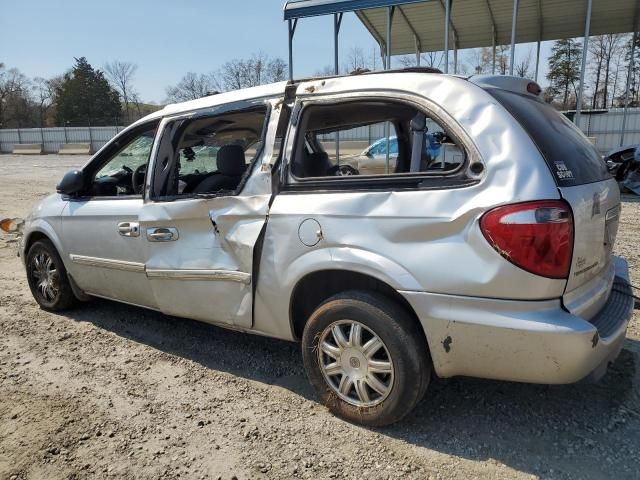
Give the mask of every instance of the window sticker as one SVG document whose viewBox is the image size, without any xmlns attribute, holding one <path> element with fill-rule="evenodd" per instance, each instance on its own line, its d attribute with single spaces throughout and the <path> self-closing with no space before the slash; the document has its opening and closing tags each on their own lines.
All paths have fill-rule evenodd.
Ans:
<svg viewBox="0 0 640 480">
<path fill-rule="evenodd" d="M 574 179 L 574 176 L 572 171 L 568 168 L 567 167 L 564 162 L 554 162 L 555 164 L 556 170 L 556 174 L 557 178 L 561 180 L 568 179 Z"/>
</svg>

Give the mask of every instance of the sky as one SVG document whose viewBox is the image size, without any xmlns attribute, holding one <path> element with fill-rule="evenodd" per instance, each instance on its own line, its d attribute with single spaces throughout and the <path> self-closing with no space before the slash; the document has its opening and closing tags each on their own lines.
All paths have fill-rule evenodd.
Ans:
<svg viewBox="0 0 640 480">
<path fill-rule="evenodd" d="M 96 68 L 102 68 L 106 62 L 116 60 L 132 62 L 138 65 L 134 85 L 143 101 L 164 102 L 166 87 L 177 83 L 186 72 L 207 73 L 217 70 L 224 63 L 235 58 L 247 58 L 259 52 L 288 61 L 287 25 L 283 18 L 283 0 L 127 0 L 110 0 L 106 2 L 82 0 L 0 0 L 0 61 L 10 68 L 16 67 L 29 77 L 50 77 L 62 74 L 74 64 L 74 57 L 84 56 Z M 327 65 L 333 65 L 333 18 L 328 16 L 299 20 L 294 43 L 294 77 L 313 75 Z M 353 13 L 345 14 L 340 35 L 341 63 L 346 62 L 349 50 L 358 47 L 370 56 L 377 45 Z M 521 45 L 516 50 L 518 57 L 530 51 L 535 60 L 535 45 Z M 541 63 L 543 67 L 550 48 L 548 42 L 543 45 Z M 546 71 L 541 68 L 541 84 Z M 459 59 L 466 54 L 460 51 Z"/>
</svg>

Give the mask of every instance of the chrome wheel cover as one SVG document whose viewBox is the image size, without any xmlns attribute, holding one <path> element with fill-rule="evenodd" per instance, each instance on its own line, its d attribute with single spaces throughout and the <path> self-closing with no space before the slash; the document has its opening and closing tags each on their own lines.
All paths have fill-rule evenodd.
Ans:
<svg viewBox="0 0 640 480">
<path fill-rule="evenodd" d="M 385 400 L 392 390 L 394 379 L 394 366 L 387 348 L 380 338 L 373 331 L 357 321 L 349 320 L 341 320 L 331 324 L 321 333 L 318 345 L 318 357 L 319 365 L 325 380 L 333 392 L 340 398 L 346 402 L 357 407 L 370 407 L 378 404 Z"/>
<path fill-rule="evenodd" d="M 42 298 L 47 302 L 53 302 L 57 298 L 59 291 L 59 286 L 58 282 L 59 278 L 58 271 L 54 262 L 51 256 L 45 252 L 39 252 L 32 259 L 30 267 L 30 273 L 36 289 Z"/>
</svg>

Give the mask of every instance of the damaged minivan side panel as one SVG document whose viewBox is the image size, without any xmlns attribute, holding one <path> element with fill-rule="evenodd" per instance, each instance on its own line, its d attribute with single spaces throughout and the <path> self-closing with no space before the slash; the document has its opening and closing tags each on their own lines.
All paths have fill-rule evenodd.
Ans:
<svg viewBox="0 0 640 480">
<path fill-rule="evenodd" d="M 560 297 L 566 281 L 535 277 L 507 262 L 497 261 L 499 254 L 488 244 L 477 226 L 478 219 L 488 208 L 508 199 L 526 200 L 540 198 L 541 193 L 548 198 L 559 198 L 556 188 L 548 188 L 550 175 L 539 160 L 539 154 L 525 132 L 505 124 L 507 116 L 500 105 L 478 87 L 477 93 L 487 97 L 487 102 L 464 102 L 470 84 L 462 79 L 417 75 L 408 83 L 409 74 L 402 75 L 397 85 L 392 73 L 386 79 L 390 91 L 371 92 L 367 87 L 365 78 L 330 79 L 305 83 L 298 86 L 298 102 L 306 103 L 351 100 L 375 94 L 375 98 L 397 99 L 406 96 L 429 113 L 436 109 L 446 113 L 447 127 L 456 130 L 471 158 L 479 158 L 488 165 L 477 183 L 455 188 L 440 187 L 343 189 L 338 191 L 319 188 L 284 190 L 274 200 L 269 214 L 257 289 L 262 314 L 255 327 L 281 335 L 277 320 L 290 315 L 290 304 L 282 299 L 290 297 L 297 283 L 307 274 L 325 269 L 357 272 L 378 279 L 401 293 L 416 291 L 482 297 L 537 300 Z M 290 164 L 300 121 L 290 126 L 283 162 Z M 318 242 L 310 246 L 300 236 L 310 220 L 317 222 Z M 429 317 L 420 317 L 430 346 L 446 339 L 431 337 Z M 402 90 L 417 92 L 411 95 L 398 93 Z M 438 358 L 434 358 L 436 371 L 439 367 Z"/>
<path fill-rule="evenodd" d="M 252 263 L 254 247 L 266 220 L 271 193 L 270 169 L 263 166 L 270 165 L 276 129 L 280 112 L 280 98 L 262 102 L 267 106 L 261 148 L 253 163 L 249 165 L 238 191 L 201 198 L 147 199 L 140 218 L 142 231 L 147 233 L 155 229 L 175 228 L 180 236 L 179 241 L 149 242 L 146 263 L 146 272 L 159 307 L 165 313 L 192 318 L 212 323 L 222 323 L 242 329 L 251 329 L 253 322 L 252 316 L 253 304 Z"/>
</svg>

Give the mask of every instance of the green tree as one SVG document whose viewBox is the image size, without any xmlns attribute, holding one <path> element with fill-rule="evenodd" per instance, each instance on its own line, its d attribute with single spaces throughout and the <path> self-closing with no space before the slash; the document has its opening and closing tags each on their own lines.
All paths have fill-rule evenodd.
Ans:
<svg viewBox="0 0 640 480">
<path fill-rule="evenodd" d="M 561 98 L 561 108 L 565 109 L 569 108 L 571 90 L 576 95 L 576 82 L 579 80 L 582 49 L 580 45 L 576 40 L 570 39 L 563 39 L 554 42 L 549 60 L 549 70 L 546 77 L 550 84 L 547 93 L 555 99 Z"/>
<path fill-rule="evenodd" d="M 85 57 L 75 59 L 76 63 L 70 71 L 65 74 L 62 80 L 56 87 L 55 97 L 56 103 L 56 125 L 74 125 L 78 126 L 91 125 L 109 125 L 120 121 L 121 111 L 120 94 L 110 86 L 102 71 L 93 69 Z"/>
</svg>

